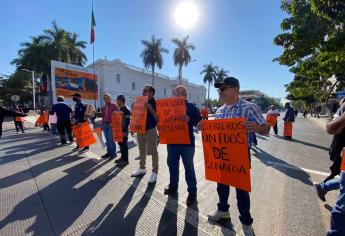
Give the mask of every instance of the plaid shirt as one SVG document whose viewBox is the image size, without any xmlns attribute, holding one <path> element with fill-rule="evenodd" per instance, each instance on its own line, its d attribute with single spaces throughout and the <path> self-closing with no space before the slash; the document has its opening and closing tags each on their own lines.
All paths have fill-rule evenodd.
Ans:
<svg viewBox="0 0 345 236">
<path fill-rule="evenodd" d="M 233 105 L 227 105 L 225 104 L 219 108 L 218 108 L 215 116 L 215 120 L 216 119 L 237 118 L 244 117 L 246 120 L 256 122 L 257 124 L 262 125 L 266 124 L 266 120 L 264 118 L 260 109 L 256 104 L 239 99 L 237 103 Z M 248 135 L 248 145 L 249 149 L 252 146 L 254 138 L 254 134 L 255 133 L 251 132 Z"/>
</svg>

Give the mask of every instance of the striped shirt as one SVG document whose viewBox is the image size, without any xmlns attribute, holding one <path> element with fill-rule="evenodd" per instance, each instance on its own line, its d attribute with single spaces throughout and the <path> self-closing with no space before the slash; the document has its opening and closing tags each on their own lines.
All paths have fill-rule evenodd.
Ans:
<svg viewBox="0 0 345 236">
<path fill-rule="evenodd" d="M 218 108 L 214 119 L 238 118 L 244 117 L 246 120 L 250 121 L 255 122 L 259 125 L 263 125 L 266 124 L 266 120 L 264 118 L 260 109 L 256 104 L 240 99 L 239 99 L 237 103 L 233 105 L 228 105 L 224 104 L 224 105 Z M 254 134 L 255 133 L 251 132 L 248 135 L 248 147 L 251 147 L 253 143 L 254 138 Z"/>
</svg>

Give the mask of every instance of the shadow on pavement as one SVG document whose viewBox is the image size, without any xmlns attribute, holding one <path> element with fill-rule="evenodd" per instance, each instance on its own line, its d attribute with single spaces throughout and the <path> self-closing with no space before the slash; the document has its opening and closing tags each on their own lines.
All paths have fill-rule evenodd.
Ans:
<svg viewBox="0 0 345 236">
<path fill-rule="evenodd" d="M 276 137 L 280 139 L 282 139 L 288 141 L 302 144 L 308 146 L 316 148 L 327 151 L 329 151 L 329 148 L 321 146 L 316 144 L 310 143 L 303 141 L 295 139 L 292 136 L 292 139 L 288 140 L 283 136 L 281 136 L 277 135 Z"/>
<path fill-rule="evenodd" d="M 68 169 L 64 170 L 66 175 L 37 192 L 28 197 L 16 205 L 12 212 L 0 221 L 0 230 L 4 228 L 7 225 L 19 220 L 24 220 L 35 217 L 35 222 L 24 232 L 34 235 L 45 235 L 42 231 L 42 223 L 43 219 L 49 219 L 55 235 L 60 235 L 73 224 L 78 217 L 82 214 L 89 204 L 92 199 L 97 195 L 98 191 L 104 187 L 107 183 L 122 170 L 118 168 L 113 168 L 96 178 L 91 180 L 78 188 L 74 187 L 79 183 L 87 178 L 94 172 L 107 163 L 106 161 L 94 168 L 92 169 L 93 166 L 97 165 L 97 162 L 87 159 L 85 161 Z M 41 203 L 48 213 L 48 217 L 45 211 L 40 210 L 40 205 Z"/>
<path fill-rule="evenodd" d="M 255 148 L 251 150 L 255 153 L 255 155 L 261 162 L 267 166 L 270 166 L 290 177 L 296 179 L 297 179 L 304 183 L 304 184 L 312 186 L 313 184 L 310 179 L 310 175 L 298 167 L 290 164 L 282 160 L 277 158 L 266 152 L 258 147 Z M 275 163 L 279 164 L 280 165 L 275 165 Z"/>
</svg>

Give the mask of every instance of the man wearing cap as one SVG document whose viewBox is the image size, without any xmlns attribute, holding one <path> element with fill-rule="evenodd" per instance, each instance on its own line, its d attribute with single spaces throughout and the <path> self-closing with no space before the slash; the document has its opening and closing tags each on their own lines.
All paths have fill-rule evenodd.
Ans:
<svg viewBox="0 0 345 236">
<path fill-rule="evenodd" d="M 197 199 L 197 184 L 193 160 L 195 151 L 195 139 L 193 130 L 193 126 L 195 126 L 200 122 L 202 118 L 198 109 L 191 103 L 186 100 L 186 115 L 182 116 L 181 119 L 186 122 L 187 122 L 188 126 L 190 140 L 190 144 L 168 144 L 167 149 L 168 153 L 167 160 L 170 176 L 170 182 L 168 186 L 164 189 L 164 194 L 173 194 L 177 192 L 179 179 L 179 161 L 181 156 L 185 171 L 185 178 L 188 186 L 187 190 L 189 194 L 186 201 L 187 206 L 191 206 Z M 181 85 L 176 87 L 173 91 L 173 97 L 187 97 L 187 89 Z"/>
<path fill-rule="evenodd" d="M 259 108 L 256 104 L 240 99 L 239 98 L 239 87 L 240 89 L 239 81 L 233 77 L 226 77 L 223 81 L 214 83 L 214 86 L 218 89 L 220 97 L 225 104 L 219 108 L 216 113 L 215 119 L 238 118 L 243 117 L 247 120 L 242 124 L 248 133 L 248 153 L 250 154 L 250 148 L 253 142 L 253 134 L 256 133 L 264 135 L 268 133 L 270 128 L 267 124 Z M 252 227 L 253 220 L 250 213 L 250 200 L 249 193 L 240 189 L 236 189 L 236 195 L 238 203 L 238 209 L 240 214 L 239 218 L 242 224 L 242 234 L 247 235 L 254 235 L 254 231 Z M 230 218 L 228 201 L 230 189 L 228 185 L 217 183 L 217 191 L 219 199 L 218 209 L 208 215 L 209 219 L 214 221 L 218 221 L 222 219 L 228 219 Z"/>
<path fill-rule="evenodd" d="M 295 114 L 294 110 L 291 106 L 289 102 L 285 103 L 285 107 L 287 110 L 283 119 L 285 123 L 290 122 L 294 122 L 295 120 Z M 286 139 L 292 139 L 292 136 L 285 136 Z"/>
<path fill-rule="evenodd" d="M 107 153 L 101 156 L 101 158 L 105 159 L 109 158 L 110 161 L 116 157 L 116 146 L 113 140 L 113 133 L 111 123 L 111 114 L 114 112 L 119 111 L 117 104 L 113 103 L 111 99 L 111 95 L 109 94 L 104 94 L 104 98 L 105 104 L 101 109 L 102 117 L 102 129 L 106 139 Z"/>
<path fill-rule="evenodd" d="M 267 115 L 269 115 L 273 116 L 277 118 L 279 115 L 280 117 L 280 114 L 278 110 L 276 109 L 274 105 L 271 105 L 269 111 L 268 109 Z M 278 133 L 277 122 L 277 120 L 275 124 L 273 127 L 275 135 L 279 134 Z"/>
<path fill-rule="evenodd" d="M 83 122 L 87 122 L 86 121 L 84 117 L 84 113 L 85 115 L 86 108 L 85 104 L 81 101 L 81 94 L 79 93 L 75 93 L 73 96 L 73 101 L 76 102 L 74 110 L 74 117 L 76 121 L 76 124 L 79 124 Z M 89 146 L 85 146 L 80 152 L 84 152 L 89 150 Z M 79 150 L 79 147 L 77 143 L 77 147 L 73 149 L 75 150 Z"/>
</svg>

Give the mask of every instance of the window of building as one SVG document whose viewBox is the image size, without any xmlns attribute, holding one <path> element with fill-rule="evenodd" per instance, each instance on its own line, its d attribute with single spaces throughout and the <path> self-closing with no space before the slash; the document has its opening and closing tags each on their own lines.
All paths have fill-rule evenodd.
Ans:
<svg viewBox="0 0 345 236">
<path fill-rule="evenodd" d="M 116 74 L 116 79 L 117 83 L 120 83 L 120 74 Z"/>
<path fill-rule="evenodd" d="M 135 82 L 132 82 L 132 90 L 135 90 Z"/>
<path fill-rule="evenodd" d="M 164 90 L 164 94 L 166 97 L 166 92 L 167 92 L 165 87 Z"/>
</svg>

